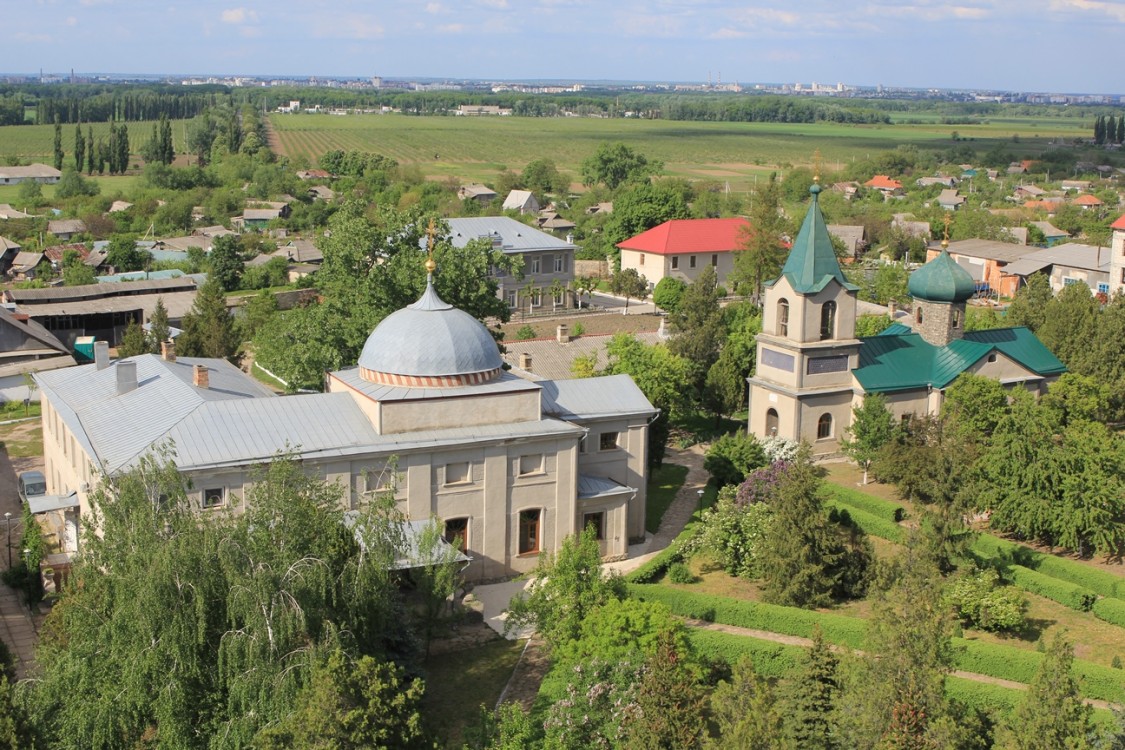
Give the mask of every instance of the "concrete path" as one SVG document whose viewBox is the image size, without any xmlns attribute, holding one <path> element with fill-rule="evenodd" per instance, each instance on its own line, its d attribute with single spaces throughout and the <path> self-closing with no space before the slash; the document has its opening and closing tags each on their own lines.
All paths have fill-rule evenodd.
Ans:
<svg viewBox="0 0 1125 750">
<path fill-rule="evenodd" d="M 29 610 L 22 602 L 18 593 L 5 584 L 0 584 L 0 637 L 8 647 L 15 662 L 15 679 L 20 680 L 29 677 L 34 667 L 35 648 L 37 641 L 37 633 Z"/>
</svg>

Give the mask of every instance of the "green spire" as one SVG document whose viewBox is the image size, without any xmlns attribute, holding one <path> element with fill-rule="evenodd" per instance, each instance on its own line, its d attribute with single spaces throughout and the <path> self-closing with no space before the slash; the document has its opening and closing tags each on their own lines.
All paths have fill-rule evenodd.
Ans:
<svg viewBox="0 0 1125 750">
<path fill-rule="evenodd" d="M 834 279 L 847 290 L 856 291 L 858 287 L 849 283 L 841 270 L 833 249 L 830 236 L 818 203 L 818 195 L 822 188 L 815 182 L 810 189 L 812 201 L 801 228 L 781 272 L 781 276 L 786 277 L 795 291 L 801 294 L 814 294 L 825 288 L 830 279 Z"/>
</svg>

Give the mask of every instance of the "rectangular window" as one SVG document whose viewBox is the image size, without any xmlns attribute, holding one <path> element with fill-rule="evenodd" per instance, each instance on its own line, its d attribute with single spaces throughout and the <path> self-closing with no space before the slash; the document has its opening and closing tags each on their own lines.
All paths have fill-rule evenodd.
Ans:
<svg viewBox="0 0 1125 750">
<path fill-rule="evenodd" d="M 677 270 L 679 266 L 679 256 L 671 256 L 671 270 Z"/>
<path fill-rule="evenodd" d="M 540 307 L 542 304 L 542 290 L 538 288 L 534 288 L 532 292 L 532 301 L 531 303 L 533 307 Z"/>
<path fill-rule="evenodd" d="M 565 304 L 565 291 L 561 291 L 552 298 L 554 306 L 561 306 Z"/>
<path fill-rule="evenodd" d="M 639 256 L 638 266 L 644 266 L 645 262 L 645 257 L 644 253 L 640 253 Z"/>
<path fill-rule="evenodd" d="M 692 269 L 696 268 L 696 264 L 697 256 L 691 255 L 689 258 L 689 268 Z"/>
<path fill-rule="evenodd" d="M 1109 283 L 1097 283 L 1097 289 L 1098 293 L 1107 294 L 1109 293 Z"/>
<path fill-rule="evenodd" d="M 713 267 L 717 267 L 718 263 L 718 254 L 712 254 L 711 257 L 711 266 Z"/>
<path fill-rule="evenodd" d="M 445 485 L 451 485 L 468 484 L 471 480 L 471 464 L 468 462 L 457 462 L 445 464 Z"/>
<path fill-rule="evenodd" d="M 544 454 L 535 454 L 523 455 L 519 457 L 519 476 L 526 476 L 540 474 L 544 473 Z"/>
<path fill-rule="evenodd" d="M 597 540 L 602 541 L 605 539 L 605 512 L 598 512 L 594 513 L 587 513 L 583 515 L 583 530 L 592 526 L 595 530 Z"/>
<path fill-rule="evenodd" d="M 516 291 L 509 291 L 507 294 L 507 303 L 510 308 L 516 308 L 518 304 L 518 297 Z"/>
<path fill-rule="evenodd" d="M 602 451 L 614 450 L 618 448 L 618 432 L 604 432 L 600 434 L 599 441 L 599 449 Z"/>
<path fill-rule="evenodd" d="M 468 552 L 468 540 L 469 518 L 454 518 L 445 521 L 444 528 L 443 539 L 455 548 L 464 553 Z"/>
<path fill-rule="evenodd" d="M 1063 277 L 1063 282 L 1064 286 L 1069 286 L 1078 283 L 1080 279 L 1073 277 Z"/>
<path fill-rule="evenodd" d="M 519 528 L 518 554 L 529 554 L 538 553 L 540 548 L 540 525 L 541 511 L 537 509 L 521 511 L 519 515 Z"/>
<path fill-rule="evenodd" d="M 535 257 L 531 259 L 530 266 L 530 273 L 536 274 L 540 273 L 540 257 Z"/>
<path fill-rule="evenodd" d="M 203 490 L 203 508 L 209 508 L 219 507 L 225 504 L 225 488 L 212 488 Z"/>
<path fill-rule="evenodd" d="M 397 472 L 392 465 L 378 469 L 371 469 L 366 472 L 364 491 L 370 493 L 392 493 L 404 489 L 405 480 L 406 476 L 404 472 Z"/>
<path fill-rule="evenodd" d="M 554 271 L 557 273 L 562 273 L 566 271 L 566 255 L 556 255 L 554 261 Z M 643 263 L 643 254 L 642 256 L 642 265 Z"/>
</svg>

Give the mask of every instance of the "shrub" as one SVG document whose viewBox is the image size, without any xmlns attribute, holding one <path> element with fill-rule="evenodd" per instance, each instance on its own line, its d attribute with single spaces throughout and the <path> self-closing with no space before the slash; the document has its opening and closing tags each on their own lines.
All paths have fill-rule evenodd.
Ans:
<svg viewBox="0 0 1125 750">
<path fill-rule="evenodd" d="M 1042 553 L 1020 544 L 987 534 L 981 534 L 973 544 L 973 552 L 987 558 L 1001 558 L 1030 568 L 1041 574 L 1065 581 L 1103 596 L 1121 598 L 1125 597 L 1125 583 L 1120 576 L 1093 568 L 1080 562 Z"/>
<path fill-rule="evenodd" d="M 537 336 L 535 329 L 529 325 L 524 325 L 516 331 L 516 340 L 528 340 L 533 339 Z"/>
<path fill-rule="evenodd" d="M 656 306 L 672 314 L 676 313 L 686 289 L 686 284 L 681 280 L 667 275 L 657 283 L 653 291 L 653 301 Z"/>
<path fill-rule="evenodd" d="M 771 498 L 791 464 L 785 461 L 775 461 L 769 465 L 750 472 L 738 487 L 736 498 L 737 503 L 742 505 L 767 502 Z"/>
<path fill-rule="evenodd" d="M 694 539 L 698 534 L 701 527 L 697 525 L 689 525 L 669 546 L 625 577 L 629 583 L 649 583 L 660 577 L 671 565 L 684 559 L 686 550 L 692 547 Z"/>
<path fill-rule="evenodd" d="M 680 584 L 690 584 L 695 582 L 696 578 L 687 565 L 682 562 L 675 562 L 669 568 L 667 574 L 668 580 L 673 583 Z"/>
<path fill-rule="evenodd" d="M 766 464 L 765 454 L 760 444 L 754 436 L 743 432 L 724 435 L 716 440 L 707 451 L 704 466 L 717 486 L 736 485 L 741 483 L 749 472 Z"/>
<path fill-rule="evenodd" d="M 1028 591 L 1045 597 L 1078 611 L 1089 611 L 1097 599 L 1097 595 L 1092 591 L 1068 582 L 1060 580 L 1019 565 L 1010 565 L 1006 572 L 1014 584 Z"/>
<path fill-rule="evenodd" d="M 749 637 L 708 630 L 694 628 L 689 630 L 688 637 L 697 655 L 705 660 L 725 662 L 731 664 L 738 662 L 741 657 L 749 655 L 757 673 L 765 677 L 778 678 L 791 674 L 800 667 L 803 647 L 784 645 Z"/>
<path fill-rule="evenodd" d="M 585 333 L 585 329 L 583 324 L 579 322 L 574 324 L 571 329 L 571 335 L 575 337 L 580 337 Z"/>
<path fill-rule="evenodd" d="M 739 504 L 731 496 L 733 487 L 727 487 L 720 491 L 718 502 L 712 510 L 704 515 L 701 534 L 698 539 L 698 546 L 712 554 L 728 574 L 745 578 L 756 578 L 760 573 L 756 552 L 759 544 L 768 532 L 772 516 L 772 509 L 765 503 Z"/>
<path fill-rule="evenodd" d="M 901 505 L 880 499 L 859 491 L 826 481 L 825 486 L 828 493 L 834 498 L 840 502 L 859 509 L 869 514 L 897 523 L 905 519 L 905 509 Z"/>
<path fill-rule="evenodd" d="M 904 529 L 897 524 L 880 517 L 875 516 L 860 509 L 829 498 L 826 502 L 826 507 L 833 509 L 838 513 L 844 513 L 853 525 L 869 535 L 879 537 L 895 543 L 903 543 L 905 536 Z"/>
<path fill-rule="evenodd" d="M 1115 655 L 1111 662 L 1111 666 L 1116 669 L 1122 669 L 1123 667 L 1122 659 L 1119 655 Z"/>
<path fill-rule="evenodd" d="M 1093 603 L 1091 608 L 1093 613 L 1097 618 L 1115 625 L 1125 628 L 1125 602 L 1118 599 L 1108 598 L 1102 598 Z"/>
<path fill-rule="evenodd" d="M 951 580 L 946 588 L 946 600 L 951 604 L 963 623 L 991 631 L 1011 631 L 1021 629 L 1025 623 L 1025 615 L 1028 604 L 1026 598 L 1012 586 L 999 586 L 999 576 L 995 570 L 987 569 L 971 575 L 961 575 Z"/>
<path fill-rule="evenodd" d="M 767 459 L 770 463 L 781 461 L 790 462 L 796 459 L 800 443 L 778 436 L 770 436 L 762 441 L 762 447 Z"/>
</svg>

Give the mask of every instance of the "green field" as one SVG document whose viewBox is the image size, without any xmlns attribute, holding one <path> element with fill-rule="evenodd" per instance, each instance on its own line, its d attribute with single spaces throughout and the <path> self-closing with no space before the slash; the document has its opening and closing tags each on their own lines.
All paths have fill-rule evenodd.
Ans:
<svg viewBox="0 0 1125 750">
<path fill-rule="evenodd" d="M 665 164 L 668 175 L 730 182 L 733 190 L 748 190 L 756 175 L 795 165 L 810 165 L 818 148 L 826 170 L 910 143 L 921 148 L 942 149 L 954 146 L 951 136 L 955 130 L 963 140 L 957 143 L 985 151 L 998 143 L 1010 144 L 1018 153 L 1032 155 L 1048 147 L 1052 139 L 1089 136 L 1090 126 L 1079 119 L 1004 118 L 982 124 L 954 125 L 937 123 L 877 125 L 694 122 L 630 119 L 482 117 L 420 117 L 393 115 L 271 115 L 270 120 L 279 154 L 314 161 L 329 149 L 374 151 L 394 159 L 401 164 L 417 165 L 430 178 L 491 179 L 503 168 L 518 170 L 536 158 L 549 158 L 576 177 L 579 164 L 604 141 L 622 141 Z"/>
<path fill-rule="evenodd" d="M 53 159 L 54 125 L 0 126 L 0 163 L 12 157 L 28 162 L 38 161 L 49 164 Z M 152 136 L 154 121 L 127 122 L 131 153 L 136 154 L 144 143 Z M 65 154 L 64 166 L 73 164 L 75 124 L 63 124 L 62 129 L 62 147 Z M 173 121 L 174 146 L 178 155 L 186 150 L 185 121 Z M 82 124 L 83 136 L 92 128 L 95 140 L 108 137 L 110 122 Z"/>
<path fill-rule="evenodd" d="M 100 195 L 113 196 L 119 193 L 128 196 L 141 177 L 132 174 L 111 176 L 107 175 L 88 178 L 98 184 L 100 188 Z M 7 203 L 21 209 L 23 208 L 18 196 L 20 185 L 15 185 L 0 186 L 0 203 Z M 54 199 L 55 185 L 43 185 L 41 189 L 45 201 L 49 202 Z"/>
</svg>

